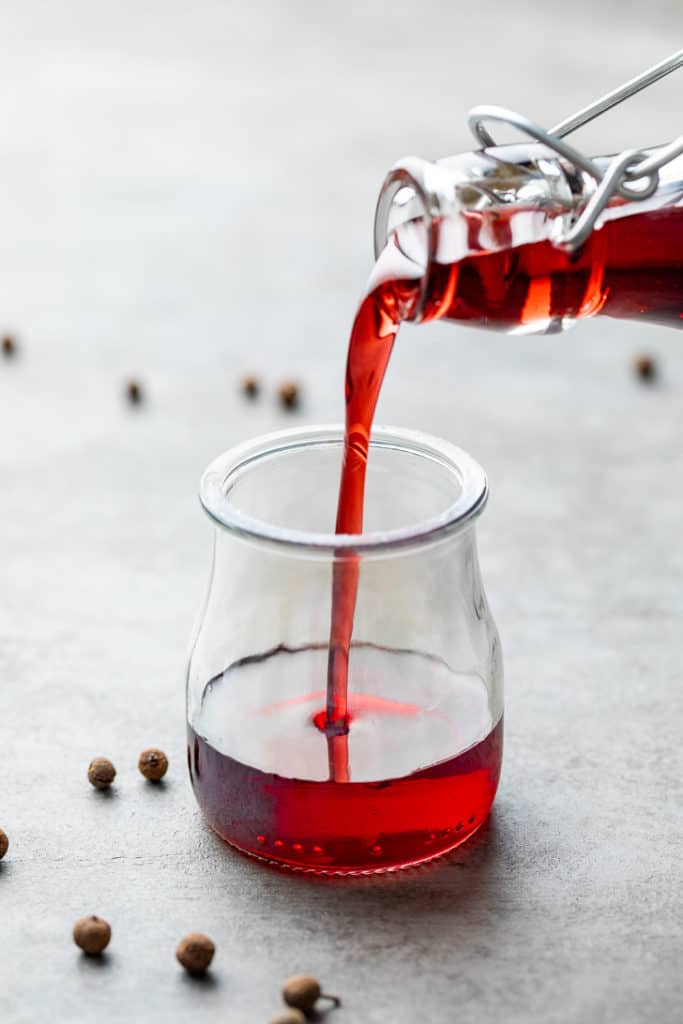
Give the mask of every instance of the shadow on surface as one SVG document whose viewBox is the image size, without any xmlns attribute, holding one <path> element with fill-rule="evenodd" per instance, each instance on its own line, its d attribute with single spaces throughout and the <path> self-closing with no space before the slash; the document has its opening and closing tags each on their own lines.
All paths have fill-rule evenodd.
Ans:
<svg viewBox="0 0 683 1024">
<path fill-rule="evenodd" d="M 151 795 L 152 797 L 168 793 L 169 789 L 171 788 L 169 782 L 165 778 L 160 780 L 142 780 L 140 786 L 141 792 L 145 795 Z"/>
<path fill-rule="evenodd" d="M 79 971 L 84 972 L 96 972 L 103 969 L 112 967 L 114 959 L 111 953 L 105 951 L 97 955 L 90 955 L 82 952 L 77 961 Z"/>
<path fill-rule="evenodd" d="M 227 856 L 238 857 L 251 882 L 257 882 L 260 898 L 267 898 L 273 914 L 309 914 L 312 920 L 323 911 L 334 913 L 341 928 L 355 928 L 361 919 L 368 927 L 375 920 L 399 932 L 408 926 L 422 928 L 441 920 L 447 921 L 468 915 L 472 910 L 498 902 L 497 897 L 504 883 L 504 874 L 501 864 L 508 846 L 505 838 L 506 832 L 501 816 L 494 811 L 476 833 L 460 847 L 429 863 L 386 874 L 363 876 L 318 876 L 265 865 L 232 851 L 225 850 Z M 225 849 L 224 843 L 216 837 L 216 841 Z"/>
<path fill-rule="evenodd" d="M 119 795 L 118 789 L 114 786 L 103 789 L 93 789 L 92 797 L 93 799 L 106 802 L 118 799 Z"/>
<path fill-rule="evenodd" d="M 205 991 L 213 990 L 219 988 L 219 982 L 215 975 L 210 971 L 202 975 L 195 975 L 183 970 L 180 976 L 180 983 L 191 988 L 201 989 Z"/>
</svg>

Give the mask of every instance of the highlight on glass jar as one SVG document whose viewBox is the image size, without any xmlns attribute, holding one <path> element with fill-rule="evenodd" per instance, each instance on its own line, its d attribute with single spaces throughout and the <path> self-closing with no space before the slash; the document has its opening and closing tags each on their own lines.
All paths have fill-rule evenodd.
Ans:
<svg viewBox="0 0 683 1024">
<path fill-rule="evenodd" d="M 502 758 L 503 672 L 499 639 L 481 582 L 474 527 L 489 494 L 483 470 L 469 455 L 447 442 L 415 432 L 386 428 L 373 430 L 365 505 L 365 529 L 361 535 L 331 534 L 344 436 L 342 427 L 312 427 L 276 433 L 244 444 L 215 459 L 201 479 L 201 502 L 215 525 L 214 555 L 208 590 L 192 648 L 187 679 L 188 761 L 194 793 L 209 824 L 225 840 L 245 853 L 292 868 L 322 873 L 375 873 L 427 861 L 459 845 L 482 825 L 495 798 Z M 340 581 L 354 625 L 350 645 L 342 652 L 331 628 L 333 604 L 340 600 Z M 342 717 L 334 716 L 331 685 L 342 653 L 347 670 Z"/>
</svg>

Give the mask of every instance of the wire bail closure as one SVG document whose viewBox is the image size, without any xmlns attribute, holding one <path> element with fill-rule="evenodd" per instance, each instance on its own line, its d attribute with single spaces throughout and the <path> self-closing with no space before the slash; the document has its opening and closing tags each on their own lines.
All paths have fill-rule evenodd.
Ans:
<svg viewBox="0 0 683 1024">
<path fill-rule="evenodd" d="M 561 248 L 574 251 L 583 245 L 593 230 L 600 215 L 612 197 L 617 194 L 629 201 L 640 201 L 651 197 L 657 189 L 659 182 L 659 169 L 683 153 L 683 134 L 669 144 L 653 153 L 644 150 L 628 149 L 614 157 L 604 171 L 592 159 L 564 140 L 566 136 L 662 78 L 683 66 L 683 48 L 547 131 L 523 115 L 498 106 L 476 106 L 468 114 L 468 125 L 478 143 L 485 149 L 497 145 L 484 124 L 490 121 L 507 124 L 547 147 L 594 179 L 597 184 L 596 190 L 588 203 L 568 232 L 555 244 Z"/>
</svg>

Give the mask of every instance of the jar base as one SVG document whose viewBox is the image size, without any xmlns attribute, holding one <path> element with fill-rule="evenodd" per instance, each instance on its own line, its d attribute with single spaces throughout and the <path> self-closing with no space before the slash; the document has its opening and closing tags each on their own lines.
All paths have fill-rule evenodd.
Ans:
<svg viewBox="0 0 683 1024">
<path fill-rule="evenodd" d="M 302 874 L 309 874 L 325 877 L 365 877 L 396 873 L 420 867 L 443 858 L 468 841 L 478 832 L 488 819 L 491 807 L 485 815 L 467 831 L 452 842 L 429 852 L 416 852 L 414 857 L 394 863 L 384 863 L 380 865 L 376 863 L 322 866 L 316 863 L 295 862 L 287 859 L 265 854 L 257 850 L 250 849 L 221 834 L 210 822 L 206 821 L 214 833 L 227 845 L 241 855 L 267 866 Z"/>
</svg>

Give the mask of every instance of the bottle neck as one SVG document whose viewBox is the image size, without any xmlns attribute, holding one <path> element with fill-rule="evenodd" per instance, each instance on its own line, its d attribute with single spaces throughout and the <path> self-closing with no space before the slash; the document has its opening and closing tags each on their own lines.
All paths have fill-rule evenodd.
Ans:
<svg viewBox="0 0 683 1024">
<path fill-rule="evenodd" d="M 396 166 L 386 180 L 379 199 L 375 224 L 376 247 L 384 252 L 383 262 L 389 248 L 393 251 L 391 263 L 402 262 L 402 278 L 420 279 L 420 294 L 409 318 L 414 321 L 439 318 L 479 320 L 473 311 L 467 312 L 469 297 L 461 295 L 463 282 L 457 285 L 453 268 L 465 262 L 470 277 L 486 273 L 488 292 L 503 291 L 511 268 L 494 256 L 518 249 L 526 258 L 535 245 L 550 272 L 569 274 L 575 284 L 579 265 L 586 270 L 595 261 L 598 266 L 590 300 L 579 302 L 572 291 L 566 321 L 601 309 L 600 273 L 607 241 L 627 246 L 631 271 L 637 271 L 645 252 L 628 246 L 629 225 L 612 223 L 632 216 L 675 208 L 683 195 L 683 156 L 669 162 L 660 169 L 656 188 L 646 198 L 626 199 L 615 193 L 578 246 L 567 245 L 567 239 L 595 200 L 600 181 L 572 166 L 542 145 L 505 146 L 453 157 L 432 164 L 414 157 Z M 669 218 L 665 226 L 658 215 L 655 232 L 662 259 L 671 272 L 681 228 L 678 217 Z M 483 325 L 512 330 L 519 326 L 482 308 L 479 318 Z M 592 162 L 603 172 L 613 165 L 614 158 L 601 156 Z M 456 316 L 451 293 L 457 286 L 462 316 Z M 635 235 L 642 234 L 643 219 L 639 218 Z M 496 286 L 493 276 L 495 267 L 502 277 Z M 491 254 L 487 270 L 480 256 Z M 674 231 L 674 246 L 664 237 Z M 383 245 L 391 236 L 392 246 Z"/>
<path fill-rule="evenodd" d="M 428 230 L 434 220 L 442 221 L 464 211 L 477 212 L 517 207 L 544 211 L 555 217 L 564 216 L 569 226 L 595 195 L 599 182 L 586 172 L 575 167 L 541 144 L 503 146 L 462 154 L 434 162 L 412 157 L 399 161 L 388 174 L 380 191 L 375 214 L 375 257 L 379 256 L 392 232 L 402 224 L 420 219 Z M 650 209 L 671 201 L 683 193 L 683 154 L 659 168 L 657 189 L 647 197 L 606 204 L 622 216 L 646 208 L 641 204 L 648 203 Z M 614 156 L 595 157 L 591 162 L 603 176 L 608 171 Z M 662 146 L 643 151 L 653 155 L 666 149 Z M 562 244 L 562 236 L 554 240 Z"/>
</svg>

